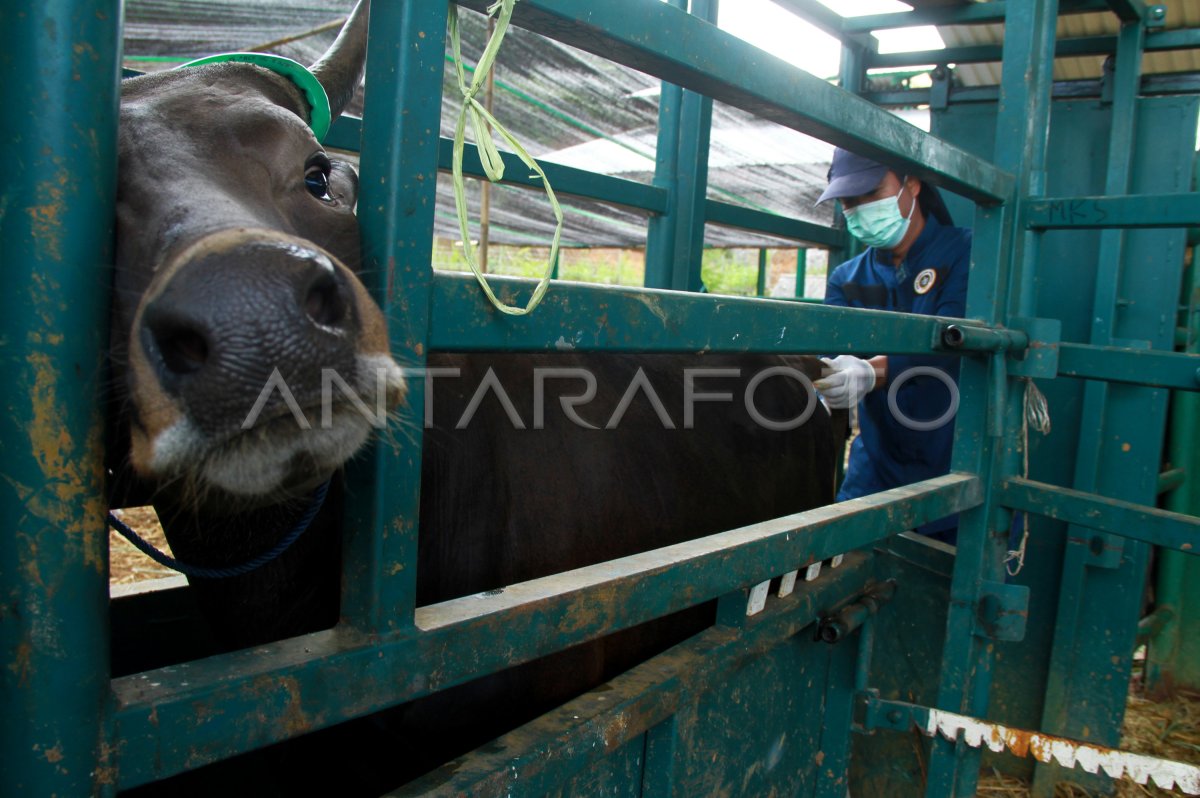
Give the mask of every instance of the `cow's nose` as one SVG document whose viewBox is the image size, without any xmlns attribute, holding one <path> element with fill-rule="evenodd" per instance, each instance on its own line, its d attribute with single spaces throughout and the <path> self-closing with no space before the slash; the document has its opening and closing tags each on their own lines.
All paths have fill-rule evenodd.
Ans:
<svg viewBox="0 0 1200 798">
<path fill-rule="evenodd" d="M 154 305 L 147 311 L 145 323 L 151 334 L 161 359 L 161 368 L 165 373 L 176 377 L 190 374 L 200 370 L 208 360 L 209 342 L 206 327 L 197 319 L 189 318 L 187 314 L 175 312 L 175 308 Z"/>
<path fill-rule="evenodd" d="M 223 429 L 241 421 L 264 393 L 278 403 L 282 392 L 271 388 L 271 380 L 283 379 L 287 392 L 301 405 L 314 403 L 320 396 L 324 369 L 334 369 L 350 384 L 354 373 L 357 331 L 351 290 L 343 273 L 324 252 L 298 244 L 272 241 L 239 243 L 234 246 L 203 251 L 171 268 L 169 280 L 142 312 L 142 344 L 165 392 L 184 402 L 190 416 L 205 429 Z"/>
<path fill-rule="evenodd" d="M 347 307 L 346 289 L 343 283 L 339 281 L 337 272 L 325 258 L 313 275 L 304 293 L 303 307 L 306 314 L 312 322 L 327 329 L 336 329 L 346 317 Z"/>
</svg>

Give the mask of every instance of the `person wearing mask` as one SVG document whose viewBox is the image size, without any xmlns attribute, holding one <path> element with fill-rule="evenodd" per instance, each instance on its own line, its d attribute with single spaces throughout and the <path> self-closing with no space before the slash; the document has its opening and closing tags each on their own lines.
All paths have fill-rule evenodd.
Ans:
<svg viewBox="0 0 1200 798">
<path fill-rule="evenodd" d="M 849 233 L 868 247 L 864 252 L 834 269 L 828 279 L 824 304 L 962 318 L 964 314 L 971 247 L 971 231 L 955 226 L 935 186 L 842 148 L 836 148 L 828 175 L 829 183 L 817 202 L 840 199 Z M 953 412 L 957 405 L 958 358 L 942 356 L 880 355 L 867 359 L 845 354 L 823 360 L 828 368 L 815 384 L 831 408 L 857 410 L 859 433 L 852 446 L 844 480 L 837 497 L 839 502 L 945 474 L 949 471 L 954 429 Z M 956 542 L 957 516 L 929 523 L 916 531 L 949 543 Z"/>
</svg>

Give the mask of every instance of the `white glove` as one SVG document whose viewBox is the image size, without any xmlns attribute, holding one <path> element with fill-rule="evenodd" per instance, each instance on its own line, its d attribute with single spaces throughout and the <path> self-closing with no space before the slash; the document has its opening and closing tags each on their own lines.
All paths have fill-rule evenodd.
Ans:
<svg viewBox="0 0 1200 798">
<path fill-rule="evenodd" d="M 849 355 L 841 355 L 833 359 L 820 358 L 829 369 L 814 384 L 832 409 L 847 409 L 857 404 L 876 384 L 876 373 L 874 367 L 865 360 Z"/>
</svg>

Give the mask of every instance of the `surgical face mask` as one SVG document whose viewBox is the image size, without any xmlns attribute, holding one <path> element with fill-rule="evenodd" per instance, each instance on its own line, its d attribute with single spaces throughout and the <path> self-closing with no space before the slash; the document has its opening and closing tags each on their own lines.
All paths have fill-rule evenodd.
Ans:
<svg viewBox="0 0 1200 798">
<path fill-rule="evenodd" d="M 915 200 L 907 218 L 900 213 L 898 201 L 905 187 L 904 181 L 896 196 L 862 204 L 844 211 L 848 230 L 853 236 L 867 245 L 879 249 L 892 249 L 900 243 L 907 231 L 916 205 Z"/>
</svg>

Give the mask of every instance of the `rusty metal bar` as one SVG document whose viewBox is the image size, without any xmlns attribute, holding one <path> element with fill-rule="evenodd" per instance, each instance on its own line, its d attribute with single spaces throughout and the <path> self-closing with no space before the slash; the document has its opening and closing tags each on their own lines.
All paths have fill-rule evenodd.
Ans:
<svg viewBox="0 0 1200 798">
<path fill-rule="evenodd" d="M 851 550 L 934 519 L 977 506 L 982 500 L 982 487 L 974 475 L 952 474 L 904 487 L 505 588 L 503 592 L 471 596 L 417 609 L 416 623 L 424 633 L 413 636 L 398 633 L 377 642 L 344 627 L 222 656 L 113 680 L 117 706 L 118 787 L 125 789 L 409 700 L 729 593 L 782 571 Z M 219 712 L 224 723 L 207 722 Z"/>
<path fill-rule="evenodd" d="M 871 555 L 851 552 L 842 567 L 815 582 L 802 584 L 788 598 L 770 602 L 765 611 L 743 627 L 715 627 L 611 681 L 604 690 L 579 697 L 554 713 L 538 719 L 390 794 L 389 798 L 439 794 L 471 795 L 477 798 L 509 796 L 518 788 L 524 795 L 546 794 L 624 744 L 664 721 L 703 694 L 719 686 L 741 666 L 811 626 L 821 609 L 867 588 L 870 577 Z"/>
<path fill-rule="evenodd" d="M 110 0 L 6 0 L 4 7 L 5 46 L 0 51 L 4 85 L 6 163 L 0 207 L 0 242 L 5 280 L 5 310 L 0 316 L 0 434 L 4 457 L 0 504 L 6 530 L 0 538 L 0 789 L 2 795 L 92 795 L 110 789 L 105 718 L 108 680 L 107 587 L 108 560 L 103 460 L 105 357 L 117 159 L 120 3 Z"/>
</svg>

